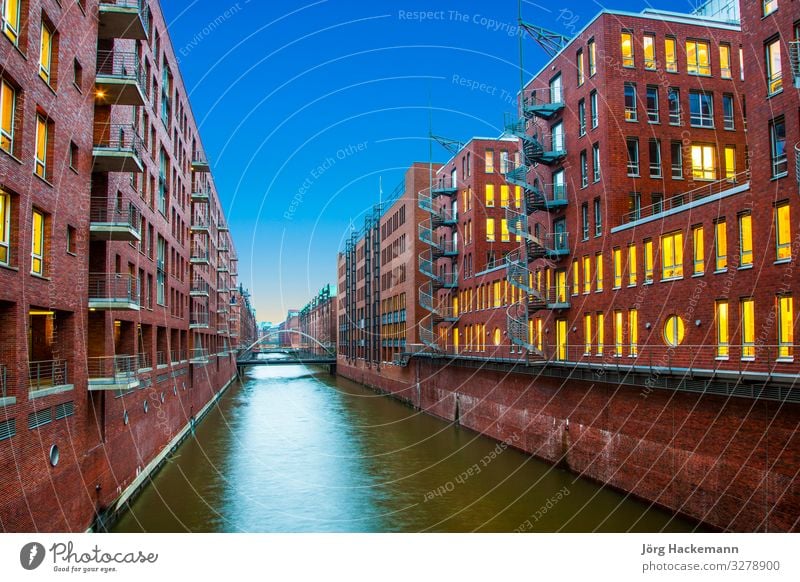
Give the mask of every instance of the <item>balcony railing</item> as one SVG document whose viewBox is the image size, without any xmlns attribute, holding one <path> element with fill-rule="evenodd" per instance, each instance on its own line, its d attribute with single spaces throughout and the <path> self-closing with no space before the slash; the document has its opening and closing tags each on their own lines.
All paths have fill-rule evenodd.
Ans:
<svg viewBox="0 0 800 582">
<path fill-rule="evenodd" d="M 39 361 L 29 362 L 29 390 L 33 392 L 67 385 L 69 384 L 67 362 L 64 360 L 50 360 L 48 361 Z"/>
<path fill-rule="evenodd" d="M 202 244 L 198 241 L 193 241 L 191 248 L 190 257 L 190 263 L 197 264 L 209 264 L 209 254 L 208 247 Z"/>
<path fill-rule="evenodd" d="M 157 367 L 166 367 L 170 365 L 170 362 L 168 357 L 168 353 L 165 351 L 156 351 L 156 363 Z"/>
<path fill-rule="evenodd" d="M 133 202 L 115 197 L 92 197 L 90 209 L 90 231 L 93 239 L 100 240 L 135 242 L 141 240 L 141 214 Z"/>
<path fill-rule="evenodd" d="M 118 273 L 89 273 L 89 308 L 101 310 L 131 310 L 138 311 L 140 307 L 140 292 L 138 279 L 134 275 Z"/>
<path fill-rule="evenodd" d="M 126 390 L 135 388 L 139 386 L 139 380 L 136 356 L 130 355 L 116 355 L 118 356 L 98 357 L 88 358 L 88 381 L 89 390 Z"/>
<path fill-rule="evenodd" d="M 136 355 L 136 366 L 137 370 L 141 372 L 151 370 L 152 366 L 150 354 L 145 352 L 141 352 Z"/>
<path fill-rule="evenodd" d="M 564 107 L 563 89 L 554 87 L 550 88 L 535 90 L 523 98 L 523 110 L 526 116 L 530 117 L 534 115 L 543 119 L 550 119 L 557 115 Z"/>
<path fill-rule="evenodd" d="M 419 257 L 419 269 L 422 274 L 430 278 L 436 288 L 456 288 L 458 285 L 458 277 L 455 265 L 451 267 L 452 270 L 440 273 L 432 257 L 430 249 L 422 252 Z"/>
<path fill-rule="evenodd" d="M 788 42 L 789 48 L 790 63 L 794 87 L 796 88 L 800 88 L 800 40 L 794 40 Z"/>
<path fill-rule="evenodd" d="M 185 350 L 172 350 L 170 353 L 170 360 L 173 365 L 187 360 L 187 354 Z"/>
<path fill-rule="evenodd" d="M 418 204 L 419 208 L 431 214 L 431 221 L 434 229 L 443 226 L 453 226 L 457 225 L 457 214 L 453 212 L 451 205 L 440 206 L 434 203 L 434 199 L 430 192 L 422 191 L 418 195 Z"/>
<path fill-rule="evenodd" d="M 205 184 L 194 187 L 191 196 L 193 202 L 203 203 L 207 203 L 210 198 L 211 189 L 208 184 Z"/>
<path fill-rule="evenodd" d="M 93 172 L 132 172 L 139 173 L 143 172 L 141 157 L 143 149 L 143 142 L 136 129 L 133 125 L 96 122 L 94 126 L 94 138 L 93 155 L 94 161 Z"/>
<path fill-rule="evenodd" d="M 203 231 L 208 231 L 210 227 L 210 218 L 208 214 L 200 213 L 195 212 L 192 216 L 191 225 L 191 230 L 196 232 Z"/>
<path fill-rule="evenodd" d="M 452 196 L 457 193 L 458 189 L 457 184 L 452 180 L 451 176 L 443 175 L 437 178 L 431 191 L 433 197 L 444 196 Z"/>
<path fill-rule="evenodd" d="M 203 296 L 207 297 L 210 293 L 210 286 L 206 280 L 199 278 L 194 278 L 191 283 L 190 290 L 190 295 L 196 297 Z"/>
<path fill-rule="evenodd" d="M 190 363 L 195 364 L 207 364 L 209 361 L 209 350 L 202 348 L 195 348 L 190 350 L 189 351 L 189 359 Z"/>
<path fill-rule="evenodd" d="M 210 318 L 208 312 L 194 312 L 190 314 L 190 328 L 197 329 L 203 329 L 209 327 Z"/>
<path fill-rule="evenodd" d="M 97 57 L 96 85 L 95 98 L 101 103 L 135 106 L 143 106 L 146 102 L 144 91 L 145 84 L 144 73 L 137 53 L 112 50 L 97 50 Z"/>
<path fill-rule="evenodd" d="M 441 240 L 436 236 L 433 228 L 431 219 L 424 219 L 418 226 L 418 233 L 420 241 L 431 246 L 433 250 L 435 257 L 453 257 L 457 256 L 458 252 L 457 248 L 452 239 Z"/>
<path fill-rule="evenodd" d="M 800 143 L 795 145 L 795 157 L 796 175 L 796 179 L 799 185 L 800 183 Z"/>
<path fill-rule="evenodd" d="M 210 166 L 207 160 L 203 157 L 197 154 L 192 161 L 191 166 L 193 172 L 201 173 L 205 173 L 210 172 Z"/>
<path fill-rule="evenodd" d="M 454 322 L 458 320 L 458 317 L 454 310 L 452 305 L 448 305 L 447 301 L 452 299 L 449 297 L 443 298 L 437 297 L 436 290 L 431 282 L 427 282 L 422 285 L 419 290 L 419 302 L 422 307 L 434 315 L 435 322 L 445 321 L 446 322 Z"/>
<path fill-rule="evenodd" d="M 146 4 L 143 0 L 101 0 L 99 6 L 99 16 L 98 37 L 105 39 L 125 39 L 144 40 L 148 39 L 149 23 L 149 11 Z"/>
</svg>

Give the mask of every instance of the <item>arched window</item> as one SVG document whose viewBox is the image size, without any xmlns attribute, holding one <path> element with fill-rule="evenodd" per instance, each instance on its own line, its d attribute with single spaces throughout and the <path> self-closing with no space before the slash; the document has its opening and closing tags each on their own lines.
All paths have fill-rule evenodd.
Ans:
<svg viewBox="0 0 800 582">
<path fill-rule="evenodd" d="M 683 341 L 685 333 L 685 327 L 682 320 L 679 316 L 673 315 L 667 318 L 664 328 L 664 339 L 667 344 L 674 347 L 680 345 Z"/>
</svg>

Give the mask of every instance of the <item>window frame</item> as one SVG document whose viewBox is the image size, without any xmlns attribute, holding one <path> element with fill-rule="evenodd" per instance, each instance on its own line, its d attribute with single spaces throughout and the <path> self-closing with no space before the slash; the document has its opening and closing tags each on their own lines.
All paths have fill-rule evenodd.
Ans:
<svg viewBox="0 0 800 582">
<path fill-rule="evenodd" d="M 677 41 L 677 38 L 672 36 L 667 36 L 665 39 L 665 70 L 669 73 L 678 73 Z M 670 59 L 670 52 L 669 48 L 670 42 L 672 45 L 672 59 Z"/>
<path fill-rule="evenodd" d="M 17 90 L 5 77 L 0 77 L 0 149 L 14 156 L 17 99 Z M 8 128 L 3 127 L 2 113 L 5 106 L 5 97 L 3 96 L 10 94 L 10 101 L 11 99 L 9 121 L 10 123 Z M 5 140 L 8 144 L 8 148 L 2 146 Z"/>
<path fill-rule="evenodd" d="M 644 69 L 650 71 L 655 71 L 657 67 L 657 62 L 656 57 L 655 46 L 656 38 L 654 33 L 645 33 L 642 40 L 643 48 Z M 651 54 L 651 57 L 648 57 L 648 47 Z"/>
<path fill-rule="evenodd" d="M 4 252 L 5 258 L 0 254 L 0 265 L 11 266 L 12 255 L 11 242 L 11 233 L 12 223 L 11 219 L 13 202 L 10 193 L 0 189 L 0 251 Z"/>
<path fill-rule="evenodd" d="M 683 231 L 674 231 L 661 236 L 662 279 L 662 281 L 678 280 L 683 278 Z"/>
<path fill-rule="evenodd" d="M 711 44 L 709 40 L 691 39 L 687 39 L 685 43 L 687 64 L 687 74 L 691 75 L 709 77 L 713 75 L 713 70 L 711 64 Z M 701 63 L 700 54 L 701 56 L 700 47 L 705 45 L 707 60 L 706 64 Z M 690 49 L 690 45 L 693 45 L 693 49 Z M 693 59 L 689 58 L 693 55 Z"/>
<path fill-rule="evenodd" d="M 765 67 L 764 71 L 766 75 L 767 89 L 767 96 L 770 97 L 783 92 L 782 58 L 781 51 L 781 42 L 779 37 L 773 37 L 764 43 L 765 61 Z"/>
<path fill-rule="evenodd" d="M 625 82 L 623 91 L 624 99 L 624 118 L 626 122 L 638 122 L 638 100 L 636 83 L 630 82 Z"/>
<path fill-rule="evenodd" d="M 45 241 L 46 219 L 45 213 L 37 208 L 33 208 L 31 218 L 31 274 L 35 276 L 45 277 L 46 269 L 46 250 Z M 36 221 L 38 216 L 40 220 L 39 235 L 37 238 L 36 227 Z M 39 265 L 38 271 L 36 268 L 37 260 Z M 39 252 L 37 252 L 37 244 L 38 242 Z"/>
<path fill-rule="evenodd" d="M 633 31 L 624 29 L 621 32 L 620 39 L 621 63 L 623 68 L 635 68 L 635 51 Z M 624 47 L 626 36 L 629 41 L 629 53 L 627 56 Z"/>
<path fill-rule="evenodd" d="M 41 79 L 50 86 L 52 80 L 53 46 L 55 33 L 46 22 L 42 18 L 40 32 L 40 45 L 38 65 L 38 74 Z M 47 34 L 47 42 L 44 41 Z"/>
<path fill-rule="evenodd" d="M 35 130 L 34 165 L 34 174 L 47 181 L 47 165 L 48 167 L 47 153 L 49 145 L 49 124 L 47 118 L 37 112 Z M 43 131 L 43 139 L 40 135 L 39 131 Z M 38 150 L 42 147 L 43 151 Z M 43 156 L 40 158 L 40 153 Z"/>
</svg>

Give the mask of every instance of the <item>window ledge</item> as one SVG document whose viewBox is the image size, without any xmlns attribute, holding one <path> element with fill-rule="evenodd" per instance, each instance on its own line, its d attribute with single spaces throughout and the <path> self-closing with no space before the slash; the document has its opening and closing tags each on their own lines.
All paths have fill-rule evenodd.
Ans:
<svg viewBox="0 0 800 582">
<path fill-rule="evenodd" d="M 792 356 L 788 357 L 782 357 L 776 358 L 775 362 L 784 363 L 790 363 L 794 362 L 794 358 L 795 357 Z"/>
<path fill-rule="evenodd" d="M 663 278 L 659 281 L 662 282 L 671 282 L 680 280 L 684 280 L 682 276 L 674 276 L 676 277 Z"/>
<path fill-rule="evenodd" d="M 66 384 L 37 390 L 31 390 L 29 393 L 29 399 L 31 400 L 41 398 L 48 396 L 59 394 L 70 391 L 74 390 L 74 385 L 70 384 Z"/>
<path fill-rule="evenodd" d="M 30 275 L 38 279 L 40 279 L 46 281 L 52 281 L 51 277 L 48 277 L 31 271 Z"/>
<path fill-rule="evenodd" d="M 784 91 L 783 86 L 782 88 L 774 92 L 770 93 L 767 94 L 766 99 L 770 99 L 774 97 L 783 93 Z"/>
<path fill-rule="evenodd" d="M 787 264 L 791 262 L 791 258 L 787 258 L 783 259 L 779 259 L 775 261 L 774 262 L 775 265 Z"/>
<path fill-rule="evenodd" d="M 47 185 L 51 188 L 54 188 L 53 184 L 45 178 L 41 176 L 34 171 L 33 174 L 35 177 Z"/>
<path fill-rule="evenodd" d="M 8 406 L 12 406 L 16 404 L 16 397 L 3 397 L 5 398 L 0 398 L 0 408 L 6 407 Z"/>
<path fill-rule="evenodd" d="M 713 271 L 713 274 L 722 274 L 727 273 L 728 269 L 726 268 L 722 269 L 721 269 Z"/>
<path fill-rule="evenodd" d="M 716 356 L 715 359 L 717 361 L 727 361 L 729 360 L 729 356 Z"/>
<path fill-rule="evenodd" d="M 705 275 L 705 272 L 700 272 L 698 273 L 694 273 L 690 276 L 693 278 L 701 277 Z"/>
<path fill-rule="evenodd" d="M 741 361 L 747 362 L 751 362 L 755 361 L 756 358 L 753 356 L 746 356 L 748 357 L 743 357 L 742 356 Z"/>
<path fill-rule="evenodd" d="M 775 175 L 773 175 L 770 179 L 770 181 L 775 181 L 784 178 L 788 176 L 788 171 Z"/>
<path fill-rule="evenodd" d="M 10 270 L 15 272 L 19 272 L 19 268 L 14 266 L 3 263 L 0 263 L 0 268 Z"/>
<path fill-rule="evenodd" d="M 750 264 L 740 265 L 737 269 L 741 271 L 744 270 L 748 270 L 753 269 L 753 265 L 751 262 Z"/>
<path fill-rule="evenodd" d="M 4 149 L 0 148 L 0 152 L 1 152 L 9 157 L 14 161 L 21 165 L 23 165 L 24 162 L 18 158 L 12 153 Z"/>
</svg>

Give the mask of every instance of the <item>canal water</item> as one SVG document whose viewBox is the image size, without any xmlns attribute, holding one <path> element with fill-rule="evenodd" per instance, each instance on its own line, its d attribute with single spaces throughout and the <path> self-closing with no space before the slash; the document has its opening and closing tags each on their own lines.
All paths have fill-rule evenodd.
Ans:
<svg viewBox="0 0 800 582">
<path fill-rule="evenodd" d="M 352 382 L 300 366 L 252 367 L 241 384 L 233 385 L 157 475 L 113 529 L 119 532 L 496 532 L 690 531 L 697 526 L 648 504 L 576 476 L 475 433 L 427 415 Z"/>
</svg>

